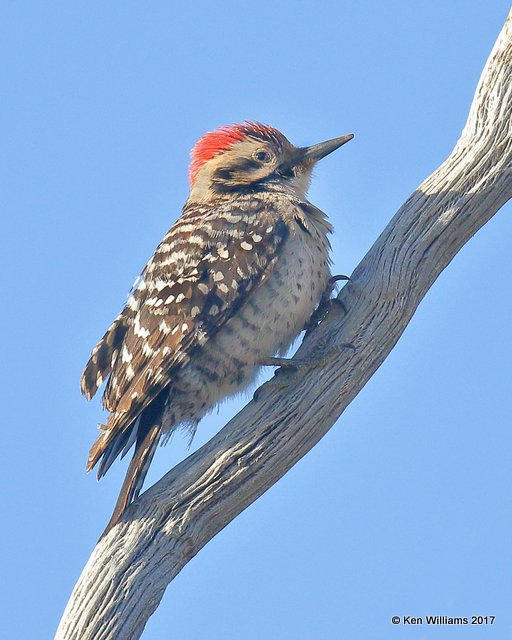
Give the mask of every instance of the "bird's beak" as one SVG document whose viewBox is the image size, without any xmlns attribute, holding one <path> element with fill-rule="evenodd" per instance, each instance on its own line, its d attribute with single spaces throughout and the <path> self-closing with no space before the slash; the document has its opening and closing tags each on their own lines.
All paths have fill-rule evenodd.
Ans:
<svg viewBox="0 0 512 640">
<path fill-rule="evenodd" d="M 320 160 L 351 140 L 354 136 L 354 134 L 350 134 L 339 137 L 307 147 L 301 149 L 301 161 L 314 163 Z"/>
<path fill-rule="evenodd" d="M 286 175 L 293 167 L 302 167 L 302 170 L 309 169 L 319 160 L 336 150 L 354 137 L 353 133 L 339 137 L 307 147 L 295 148 L 287 161 L 280 166 L 280 173 Z"/>
</svg>

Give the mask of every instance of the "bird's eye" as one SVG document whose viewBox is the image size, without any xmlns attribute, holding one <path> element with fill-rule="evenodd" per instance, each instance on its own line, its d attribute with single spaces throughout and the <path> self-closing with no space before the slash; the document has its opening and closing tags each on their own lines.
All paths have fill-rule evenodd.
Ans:
<svg viewBox="0 0 512 640">
<path fill-rule="evenodd" d="M 254 158 L 260 162 L 264 163 L 268 163 L 272 161 L 273 158 L 271 153 L 266 150 L 262 149 L 263 150 L 259 150 L 254 153 Z"/>
</svg>

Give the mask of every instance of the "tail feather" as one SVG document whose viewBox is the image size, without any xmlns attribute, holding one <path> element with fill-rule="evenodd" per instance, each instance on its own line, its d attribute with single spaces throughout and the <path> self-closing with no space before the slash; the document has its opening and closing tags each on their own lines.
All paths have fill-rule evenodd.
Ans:
<svg viewBox="0 0 512 640">
<path fill-rule="evenodd" d="M 113 514 L 102 536 L 103 537 L 118 520 L 128 505 L 137 498 L 142 487 L 159 441 L 162 430 L 162 419 L 167 397 L 167 393 L 160 393 L 133 424 L 110 440 L 109 445 L 102 450 L 99 474 L 103 475 L 116 457 L 125 454 L 135 440 L 135 450 L 124 480 Z"/>
<path fill-rule="evenodd" d="M 123 457 L 136 440 L 140 419 L 137 419 L 133 424 L 115 437 L 103 451 L 99 461 L 97 474 L 98 480 L 106 474 L 110 467 L 118 456 Z"/>
<path fill-rule="evenodd" d="M 103 533 L 102 537 L 106 535 L 110 529 L 114 526 L 130 503 L 137 498 L 141 489 L 158 444 L 161 428 L 158 424 L 150 428 L 141 442 L 137 437 L 136 449 L 129 466 L 117 501 L 112 516 Z"/>
</svg>

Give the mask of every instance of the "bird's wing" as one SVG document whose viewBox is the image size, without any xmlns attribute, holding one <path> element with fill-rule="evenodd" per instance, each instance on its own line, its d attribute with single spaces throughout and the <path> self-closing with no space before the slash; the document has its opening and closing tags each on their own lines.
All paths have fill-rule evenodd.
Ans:
<svg viewBox="0 0 512 640">
<path fill-rule="evenodd" d="M 107 330 L 105 334 L 92 351 L 91 356 L 81 376 L 81 391 L 89 401 L 96 393 L 111 372 L 112 367 L 116 360 L 124 339 L 129 328 L 133 323 L 136 313 L 135 309 L 127 305 L 116 318 Z M 130 301 L 136 301 L 133 295 Z M 138 295 L 136 291 L 134 295 Z"/>
<path fill-rule="evenodd" d="M 194 351 L 201 348 L 236 311 L 244 302 L 250 292 L 268 277 L 288 236 L 288 226 L 283 222 L 274 225 L 260 210 L 259 215 L 217 215 L 199 225 L 192 220 L 193 215 L 183 216 L 169 232 L 146 267 L 139 288 L 138 309 L 127 327 L 113 363 L 104 397 L 104 405 L 111 413 L 100 436 L 91 450 L 87 469 L 92 468 L 112 441 L 135 421 L 148 406 L 171 381 L 176 372 L 190 360 Z"/>
</svg>

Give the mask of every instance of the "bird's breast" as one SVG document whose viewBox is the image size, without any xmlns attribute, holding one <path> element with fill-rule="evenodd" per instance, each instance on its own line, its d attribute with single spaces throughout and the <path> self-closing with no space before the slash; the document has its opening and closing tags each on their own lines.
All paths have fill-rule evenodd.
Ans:
<svg viewBox="0 0 512 640">
<path fill-rule="evenodd" d="M 246 388 L 254 379 L 262 361 L 276 353 L 284 354 L 298 335 L 304 328 L 326 287 L 330 275 L 328 261 L 328 243 L 327 238 L 311 235 L 298 226 L 286 242 L 271 273 L 257 288 L 250 292 L 246 301 L 204 346 L 178 376 L 173 386 L 174 394 L 172 424 L 184 419 L 197 421 L 219 401 Z"/>
<path fill-rule="evenodd" d="M 278 352 L 284 353 L 307 323 L 325 288 L 330 275 L 328 263 L 327 245 L 317 241 L 307 232 L 298 227 L 288 239 L 270 276 L 254 292 L 240 310 L 239 315 L 228 322 L 228 332 L 231 327 L 247 349 L 247 361 L 257 365 L 258 358 L 265 358 Z M 220 340 L 224 341 L 228 337 L 220 334 Z"/>
</svg>

